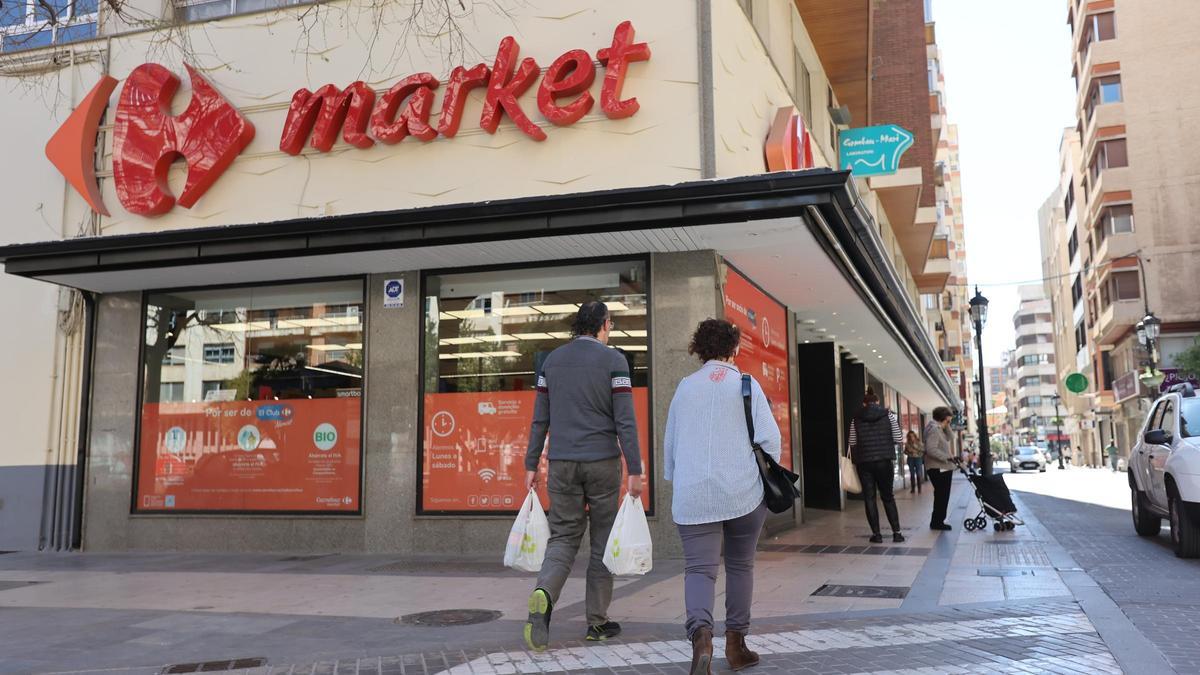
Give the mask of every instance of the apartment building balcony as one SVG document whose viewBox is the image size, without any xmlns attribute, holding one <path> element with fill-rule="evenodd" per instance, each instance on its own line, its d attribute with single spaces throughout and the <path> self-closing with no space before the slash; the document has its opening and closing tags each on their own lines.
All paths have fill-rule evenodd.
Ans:
<svg viewBox="0 0 1200 675">
<path fill-rule="evenodd" d="M 1083 53 L 1075 52 L 1075 65 L 1078 75 L 1076 79 L 1079 87 L 1080 99 L 1088 91 L 1093 77 L 1105 74 L 1113 69 L 1112 64 L 1118 64 L 1121 54 L 1119 39 L 1095 41 L 1088 45 Z"/>
<path fill-rule="evenodd" d="M 1116 300 L 1100 312 L 1094 328 L 1095 344 L 1106 345 L 1116 344 L 1145 314 L 1142 299 Z"/>
<path fill-rule="evenodd" d="M 919 201 L 923 185 L 923 179 L 920 167 L 900 168 L 896 173 L 884 176 L 873 176 L 867 179 L 869 187 L 876 195 L 902 251 L 905 262 L 912 271 L 924 270 L 937 226 L 937 213 L 934 207 L 919 208 Z"/>
<path fill-rule="evenodd" d="M 921 293 L 925 294 L 940 293 L 945 289 L 952 272 L 952 262 L 949 256 L 949 239 L 943 236 L 933 238 L 922 273 L 913 277 Z"/>
<path fill-rule="evenodd" d="M 1123 100 L 1096 105 L 1093 109 L 1091 119 L 1087 121 L 1081 141 L 1084 151 L 1083 156 L 1088 157 L 1094 149 L 1097 138 L 1097 130 L 1102 129 L 1109 129 L 1125 125 L 1127 118 Z M 1078 109 L 1081 120 L 1086 114 L 1086 109 L 1082 104 Z"/>
<path fill-rule="evenodd" d="M 1131 232 L 1106 235 L 1097 248 L 1094 261 L 1094 266 L 1099 267 L 1104 263 L 1117 259 L 1125 258 L 1135 253 L 1138 249 L 1138 243 L 1135 234 Z"/>
<path fill-rule="evenodd" d="M 1128 199 L 1131 194 L 1132 176 L 1131 168 L 1126 167 L 1112 167 L 1100 170 L 1094 183 L 1088 192 L 1087 214 L 1086 221 L 1094 224 L 1101 208 L 1106 201 Z"/>
</svg>

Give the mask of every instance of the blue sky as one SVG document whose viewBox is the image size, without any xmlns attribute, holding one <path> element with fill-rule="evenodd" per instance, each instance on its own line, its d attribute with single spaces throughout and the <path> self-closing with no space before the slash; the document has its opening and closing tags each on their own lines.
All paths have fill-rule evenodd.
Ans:
<svg viewBox="0 0 1200 675">
<path fill-rule="evenodd" d="M 934 0 L 933 14 L 946 84 L 946 105 L 950 122 L 958 125 L 969 280 L 989 299 L 990 320 L 983 333 L 985 364 L 998 365 L 1000 352 L 1015 345 L 1011 318 L 1017 307 L 1016 282 L 1041 279 L 1037 210 L 1058 184 L 1058 150 L 1063 128 L 1075 125 L 1067 4 L 1064 0 L 1012 0 L 999 4 L 967 0 Z"/>
</svg>

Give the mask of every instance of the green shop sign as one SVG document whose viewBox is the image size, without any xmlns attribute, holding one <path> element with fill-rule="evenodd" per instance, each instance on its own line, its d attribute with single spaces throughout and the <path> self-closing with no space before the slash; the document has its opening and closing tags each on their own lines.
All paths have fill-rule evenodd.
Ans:
<svg viewBox="0 0 1200 675">
<path fill-rule="evenodd" d="M 898 170 L 901 156 L 913 145 L 914 137 L 912 133 L 896 125 L 885 125 L 844 130 L 839 135 L 839 162 L 842 169 L 851 171 L 853 175 L 861 177 L 892 174 Z"/>
</svg>

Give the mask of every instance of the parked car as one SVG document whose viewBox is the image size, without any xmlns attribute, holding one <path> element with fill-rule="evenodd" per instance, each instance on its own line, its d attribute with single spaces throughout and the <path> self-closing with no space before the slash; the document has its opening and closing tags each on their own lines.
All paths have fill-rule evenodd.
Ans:
<svg viewBox="0 0 1200 675">
<path fill-rule="evenodd" d="M 1010 468 L 1011 472 L 1015 473 L 1022 470 L 1036 470 L 1040 472 L 1045 472 L 1048 461 L 1048 458 L 1043 450 L 1034 446 L 1022 446 L 1015 449 L 1010 460 Z"/>
<path fill-rule="evenodd" d="M 1189 383 L 1174 386 L 1154 403 L 1140 431 L 1129 461 L 1128 481 L 1131 490 L 1132 514 L 1136 532 L 1142 536 L 1155 536 L 1160 532 L 1162 518 L 1169 518 L 1171 526 L 1171 539 L 1176 555 L 1182 558 L 1200 557 L 1200 400 Z"/>
</svg>

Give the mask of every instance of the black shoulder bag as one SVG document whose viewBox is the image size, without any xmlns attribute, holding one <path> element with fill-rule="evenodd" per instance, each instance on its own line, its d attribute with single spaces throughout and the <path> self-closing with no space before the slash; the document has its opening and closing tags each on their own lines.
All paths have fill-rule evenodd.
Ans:
<svg viewBox="0 0 1200 675">
<path fill-rule="evenodd" d="M 783 513 L 794 506 L 794 501 L 801 495 L 796 485 L 800 477 L 779 464 L 755 442 L 751 395 L 752 395 L 751 378 L 749 374 L 742 374 L 742 393 L 747 429 L 756 463 L 759 470 L 764 492 L 764 501 L 768 509 L 774 513 Z"/>
</svg>

